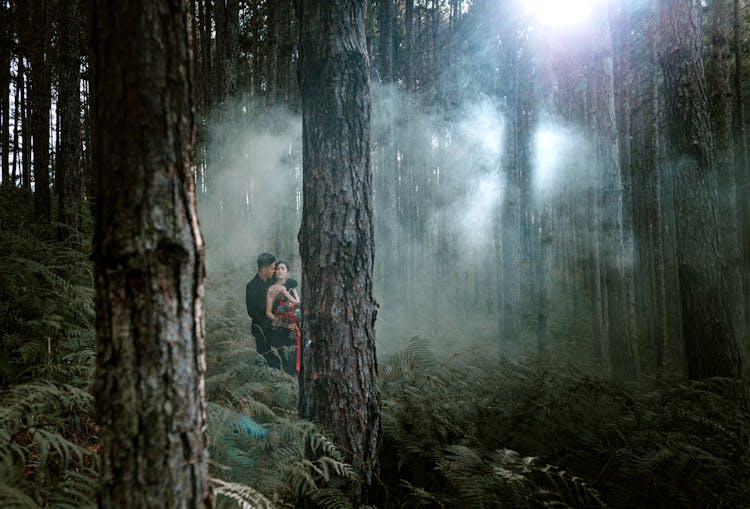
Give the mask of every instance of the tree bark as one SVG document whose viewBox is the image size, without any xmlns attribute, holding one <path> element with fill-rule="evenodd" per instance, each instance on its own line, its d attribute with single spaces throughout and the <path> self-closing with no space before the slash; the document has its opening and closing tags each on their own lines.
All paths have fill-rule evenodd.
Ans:
<svg viewBox="0 0 750 509">
<path fill-rule="evenodd" d="M 735 66 L 734 70 L 733 91 L 734 106 L 733 115 L 733 132 L 735 147 L 734 153 L 735 173 L 735 178 L 738 191 L 737 198 L 739 206 L 741 251 L 744 270 L 742 271 L 743 279 L 745 331 L 750 325 L 750 270 L 746 270 L 750 265 L 750 170 L 747 163 L 747 152 L 744 123 L 745 123 L 743 89 L 743 70 L 741 36 L 740 0 L 733 0 L 733 53 Z M 746 338 L 745 349 L 750 348 L 750 342 Z"/>
<path fill-rule="evenodd" d="M 510 71 L 508 88 L 505 95 L 508 105 L 504 130 L 505 143 L 502 173 L 505 181 L 505 190 L 500 214 L 501 220 L 502 265 L 499 300 L 500 304 L 500 340 L 503 345 L 516 347 L 520 346 L 520 336 L 521 288 L 520 290 L 522 207 L 521 174 L 524 161 L 523 152 L 528 146 L 528 131 L 525 127 L 524 112 L 525 103 L 522 101 L 518 74 L 522 73 L 523 65 L 519 63 L 518 52 L 518 36 L 516 30 L 508 30 L 507 51 L 505 55 L 505 64 Z"/>
<path fill-rule="evenodd" d="M 606 7 L 598 20 L 594 43 L 598 49 L 594 55 L 595 90 L 596 106 L 593 120 L 596 134 L 597 160 L 602 176 L 602 189 L 600 218 L 602 275 L 607 309 L 607 333 L 611 373 L 615 380 L 631 380 L 637 377 L 638 371 L 636 346 L 632 334 L 632 325 L 629 321 L 630 309 L 626 290 L 624 264 L 625 248 L 623 229 L 623 189 L 614 98 L 614 76 L 612 44 Z"/>
<path fill-rule="evenodd" d="M 636 315 L 640 320 L 639 328 L 645 336 L 652 338 L 654 356 L 653 361 L 657 374 L 662 374 L 665 367 L 668 338 L 668 326 L 666 300 L 666 283 L 664 259 L 663 220 L 661 192 L 661 173 L 659 163 L 659 141 L 657 126 L 659 93 L 656 51 L 654 37 L 646 37 L 634 50 L 635 59 L 642 63 L 634 69 L 632 96 L 640 99 L 633 111 L 632 141 L 634 234 L 636 251 L 635 258 L 638 267 L 636 280 Z M 654 13 L 650 8 L 647 19 L 641 22 L 641 27 L 649 23 Z"/>
<path fill-rule="evenodd" d="M 394 0 L 378 0 L 378 25 L 380 34 L 378 40 L 379 66 L 379 78 L 382 83 L 389 83 L 392 81 L 394 60 L 393 35 L 393 18 L 394 20 L 393 8 Z"/>
<path fill-rule="evenodd" d="M 300 415 L 328 428 L 358 474 L 359 484 L 353 493 L 354 506 L 371 500 L 379 467 L 377 452 L 380 424 L 380 397 L 377 381 L 374 326 L 376 310 L 372 278 L 374 250 L 372 207 L 372 181 L 370 151 L 370 119 L 371 109 L 369 71 L 364 22 L 365 2 L 354 0 L 305 0 L 299 8 L 301 28 L 299 73 L 303 116 L 303 214 L 300 235 L 300 251 L 303 269 L 303 293 L 305 297 L 303 342 L 308 339 L 312 344 L 304 353 L 304 362 L 300 380 Z"/>
<path fill-rule="evenodd" d="M 414 0 L 405 0 L 405 39 L 404 72 L 404 87 L 406 91 L 414 91 L 414 56 L 415 48 L 414 25 Z"/>
<path fill-rule="evenodd" d="M 718 211 L 720 219 L 720 245 L 727 261 L 729 300 L 730 310 L 735 338 L 739 345 L 744 344 L 744 300 L 742 278 L 742 260 L 738 222 L 737 191 L 735 177 L 734 150 L 732 132 L 732 98 L 731 75 L 732 57 L 730 45 L 730 25 L 729 0 L 714 0 L 712 7 L 710 45 L 711 54 L 706 71 L 709 112 L 714 143 L 715 166 L 719 189 L 718 200 Z"/>
<path fill-rule="evenodd" d="M 10 80 L 11 76 L 10 72 L 11 52 L 10 45 L 11 41 L 10 36 L 10 6 L 4 2 L 0 2 L 0 182 L 3 186 L 7 186 L 11 184 L 10 173 L 10 93 Z"/>
<path fill-rule="evenodd" d="M 728 295 L 726 263 L 720 252 L 717 183 L 713 142 L 709 122 L 702 54 L 701 5 L 700 0 L 661 0 L 660 5 L 660 61 L 664 78 L 669 169 L 674 179 L 674 198 L 677 221 L 677 255 L 682 324 L 686 351 L 688 376 L 693 380 L 715 376 L 741 378 L 742 356 L 734 335 Z"/>
<path fill-rule="evenodd" d="M 80 207 L 82 203 L 82 180 L 81 155 L 82 147 L 81 143 L 80 98 L 80 38 L 81 28 L 79 24 L 79 0 L 70 0 L 58 5 L 59 22 L 58 55 L 59 66 L 58 71 L 58 105 L 61 136 L 60 148 L 56 163 L 56 188 L 58 195 L 58 220 L 63 226 L 58 234 L 62 238 L 67 237 L 71 229 L 78 229 L 80 225 Z"/>
<path fill-rule="evenodd" d="M 51 94 L 47 54 L 48 50 L 47 36 L 48 28 L 48 0 L 36 0 L 30 3 L 32 34 L 30 40 L 31 88 L 30 96 L 31 102 L 31 133 L 33 141 L 34 204 L 35 215 L 39 218 L 48 221 L 51 217 L 51 198 L 49 174 L 49 158 L 50 116 Z"/>
<path fill-rule="evenodd" d="M 196 214 L 193 149 L 194 139 L 194 94 L 188 0 L 145 0 L 121 3 L 98 0 L 94 2 L 94 39 L 92 43 L 95 96 L 94 162 L 97 173 L 96 224 L 94 244 L 98 349 L 94 391 L 101 431 L 99 507 L 205 508 L 213 505 L 208 484 L 208 458 L 204 388 L 205 365 L 203 299 L 204 287 L 204 248 Z"/>
</svg>

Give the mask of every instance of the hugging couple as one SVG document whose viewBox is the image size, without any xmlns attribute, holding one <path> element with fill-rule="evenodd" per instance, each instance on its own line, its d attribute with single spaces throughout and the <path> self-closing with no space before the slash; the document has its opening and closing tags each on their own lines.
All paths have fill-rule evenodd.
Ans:
<svg viewBox="0 0 750 509">
<path fill-rule="evenodd" d="M 288 277 L 288 265 L 285 261 L 277 260 L 273 254 L 263 253 L 257 257 L 257 273 L 246 286 L 246 310 L 252 321 L 252 333 L 255 338 L 257 351 L 266 361 L 269 367 L 282 369 L 294 377 L 300 369 L 300 301 L 296 280 Z"/>
</svg>

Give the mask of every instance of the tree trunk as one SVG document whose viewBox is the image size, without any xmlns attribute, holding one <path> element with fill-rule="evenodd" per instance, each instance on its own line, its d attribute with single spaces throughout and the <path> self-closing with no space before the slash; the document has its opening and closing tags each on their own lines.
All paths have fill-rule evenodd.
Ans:
<svg viewBox="0 0 750 509">
<path fill-rule="evenodd" d="M 23 72 L 23 57 L 19 56 L 18 60 L 16 77 L 14 113 L 13 136 L 13 160 L 10 178 L 12 185 L 16 186 L 18 181 L 18 173 L 20 170 L 19 160 L 20 156 L 19 143 L 19 137 L 21 122 L 22 110 L 21 105 L 22 89 L 24 85 Z"/>
<path fill-rule="evenodd" d="M 204 390 L 205 365 L 203 299 L 204 248 L 196 214 L 193 151 L 194 138 L 193 81 L 188 0 L 148 0 L 120 3 L 98 0 L 94 4 L 94 38 L 92 44 L 95 97 L 94 161 L 97 173 L 96 226 L 94 242 L 98 350 L 94 391 L 101 430 L 99 507 L 205 508 L 213 505 L 209 489 Z"/>
<path fill-rule="evenodd" d="M 747 163 L 747 153 L 744 124 L 743 75 L 741 34 L 740 0 L 733 0 L 733 53 L 735 65 L 733 97 L 734 101 L 733 122 L 735 177 L 738 192 L 737 197 L 738 203 L 742 264 L 745 269 L 742 271 L 743 277 L 745 331 L 750 325 L 750 270 L 746 270 L 750 265 L 750 170 Z M 746 336 L 745 349 L 750 348 L 750 342 Z"/>
<path fill-rule="evenodd" d="M 688 375 L 692 380 L 715 376 L 741 377 L 742 355 L 735 338 L 729 301 L 726 264 L 720 253 L 716 168 L 709 122 L 702 55 L 701 4 L 700 0 L 662 0 L 660 4 L 660 61 L 664 77 L 669 168 L 674 179 L 674 199 L 677 222 L 677 255 L 682 324 L 686 350 Z"/>
<path fill-rule="evenodd" d="M 21 105 L 21 131 L 23 135 L 21 166 L 22 175 L 21 179 L 22 183 L 22 188 L 29 191 L 31 190 L 31 131 L 30 126 L 31 122 L 30 115 L 30 103 L 26 77 L 27 77 L 27 68 L 22 56 L 19 60 L 18 80 L 21 93 L 19 104 Z"/>
<path fill-rule="evenodd" d="M 538 277 L 536 305 L 537 309 L 537 349 L 540 354 L 545 352 L 550 342 L 551 336 L 551 325 L 550 321 L 551 309 L 552 265 L 552 212 L 549 204 L 545 203 L 539 208 L 538 250 L 537 267 Z"/>
<path fill-rule="evenodd" d="M 410 91 L 414 90 L 414 56 L 415 48 L 414 25 L 414 0 L 405 0 L 405 44 L 404 67 L 404 87 L 406 91 Z"/>
<path fill-rule="evenodd" d="M 732 100 L 731 73 L 732 57 L 729 38 L 730 24 L 729 0 L 714 0 L 712 7 L 711 32 L 711 57 L 706 70 L 709 112 L 714 143 L 715 165 L 719 189 L 718 211 L 720 219 L 721 247 L 727 261 L 729 300 L 730 310 L 736 340 L 740 345 L 744 344 L 744 301 L 742 279 L 742 261 L 737 212 L 738 208 L 732 133 Z"/>
<path fill-rule="evenodd" d="M 48 221 L 51 217 L 51 199 L 49 175 L 49 158 L 50 116 L 51 94 L 47 56 L 48 46 L 47 42 L 48 12 L 48 0 L 36 0 L 30 3 L 32 35 L 30 39 L 31 89 L 31 133 L 33 141 L 34 203 L 35 216 Z"/>
<path fill-rule="evenodd" d="M 80 225 L 80 207 L 82 203 L 81 133 L 80 110 L 80 44 L 79 35 L 81 31 L 80 24 L 79 0 L 70 0 L 59 5 L 58 72 L 59 85 L 58 94 L 59 123 L 61 132 L 61 141 L 56 164 L 56 188 L 58 195 L 58 220 L 62 226 L 59 236 L 63 238 L 67 237 L 72 229 L 78 229 Z"/>
<path fill-rule="evenodd" d="M 266 93 L 265 104 L 267 108 L 275 105 L 279 96 L 278 83 L 278 64 L 280 40 L 280 29 L 281 23 L 279 3 L 273 2 L 267 4 L 266 21 L 268 35 L 266 41 L 266 70 L 265 74 L 266 86 Z"/>
<path fill-rule="evenodd" d="M 10 36 L 10 6 L 4 2 L 0 2 L 0 184 L 7 186 L 11 184 L 10 173 L 10 99 L 10 66 L 11 56 L 10 45 L 11 41 Z"/>
<path fill-rule="evenodd" d="M 312 343 L 305 353 L 300 382 L 300 415 L 328 428 L 358 474 L 359 484 L 353 493 L 355 506 L 371 499 L 379 467 L 377 453 L 380 425 L 380 397 L 377 381 L 374 328 L 376 304 L 373 298 L 372 277 L 374 249 L 372 207 L 372 182 L 370 152 L 370 84 L 364 20 L 365 3 L 354 0 L 317 0 L 303 2 L 300 11 L 300 85 L 303 115 L 303 214 L 300 235 L 304 295 L 308 304 L 304 308 L 304 338 Z"/>
<path fill-rule="evenodd" d="M 394 59 L 393 34 L 393 8 L 394 0 L 378 0 L 378 24 L 380 35 L 378 40 L 379 58 L 379 78 L 382 83 L 388 83 L 392 82 Z"/>
<path fill-rule="evenodd" d="M 518 73 L 523 66 L 518 63 L 518 37 L 515 30 L 509 30 L 508 50 L 505 56 L 505 64 L 509 70 L 509 86 L 506 95 L 508 105 L 504 130 L 505 138 L 503 165 L 503 174 L 505 182 L 505 190 L 500 214 L 501 220 L 502 265 L 499 297 L 500 307 L 500 340 L 502 345 L 518 347 L 520 343 L 520 313 L 521 295 L 520 291 L 521 247 L 521 175 L 523 160 L 522 152 L 528 142 L 524 135 L 528 132 L 524 127 L 524 105 L 520 97 Z"/>
<path fill-rule="evenodd" d="M 630 380 L 636 378 L 638 373 L 636 348 L 632 335 L 632 327 L 629 322 L 630 310 L 626 288 L 624 266 L 625 248 L 623 230 L 623 190 L 617 130 L 615 115 L 612 43 L 606 9 L 602 10 L 594 43 L 599 49 L 594 56 L 594 72 L 596 77 L 594 125 L 596 134 L 597 158 L 603 181 L 600 217 L 602 274 L 607 308 L 607 333 L 611 373 L 615 380 Z"/>
<path fill-rule="evenodd" d="M 640 319 L 640 329 L 644 336 L 652 338 L 655 370 L 662 375 L 665 366 L 668 337 L 668 325 L 666 307 L 666 284 L 664 260 L 663 220 L 661 196 L 661 178 L 658 160 L 659 148 L 657 126 L 655 120 L 658 116 L 658 89 L 655 47 L 653 37 L 641 39 L 633 54 L 642 64 L 634 68 L 632 97 L 640 97 L 639 106 L 633 110 L 632 144 L 634 233 L 636 250 L 635 262 L 638 267 L 636 281 L 636 314 Z M 645 20 L 641 22 L 641 27 L 651 22 L 652 11 Z"/>
<path fill-rule="evenodd" d="M 609 18 L 612 26 L 613 68 L 613 76 L 618 153 L 622 191 L 622 225 L 623 251 L 621 255 L 625 302 L 625 308 L 622 310 L 627 328 L 626 336 L 631 346 L 634 365 L 638 365 L 636 325 L 634 277 L 633 206 L 632 164 L 631 155 L 631 102 L 630 91 L 632 87 L 631 70 L 631 59 L 629 4 L 627 0 L 618 0 L 617 4 L 610 8 Z"/>
</svg>

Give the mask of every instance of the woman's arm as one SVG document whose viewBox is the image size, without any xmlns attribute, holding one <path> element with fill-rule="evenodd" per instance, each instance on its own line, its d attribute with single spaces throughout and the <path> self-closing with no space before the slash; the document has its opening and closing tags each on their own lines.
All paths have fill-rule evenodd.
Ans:
<svg viewBox="0 0 750 509">
<path fill-rule="evenodd" d="M 299 305 L 300 302 L 298 297 L 296 293 L 296 289 L 292 289 L 291 291 L 284 289 L 282 291 L 284 296 L 292 303 L 295 305 Z"/>
<path fill-rule="evenodd" d="M 292 302 L 296 305 L 300 305 L 300 298 L 296 288 L 297 287 L 293 288 L 288 292 L 290 293 Z"/>
</svg>

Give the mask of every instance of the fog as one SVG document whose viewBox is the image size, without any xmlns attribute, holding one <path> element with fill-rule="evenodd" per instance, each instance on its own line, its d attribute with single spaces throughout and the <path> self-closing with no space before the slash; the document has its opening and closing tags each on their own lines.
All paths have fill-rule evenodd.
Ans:
<svg viewBox="0 0 750 509">
<path fill-rule="evenodd" d="M 494 349 L 498 343 L 502 251 L 500 221 L 506 183 L 503 167 L 505 123 L 500 101 L 479 94 L 440 114 L 426 114 L 410 98 L 393 87 L 373 86 L 372 147 L 373 154 L 375 243 L 375 295 L 379 306 L 376 327 L 379 355 L 401 350 L 414 335 L 429 338 L 436 345 L 453 350 Z M 231 271 L 238 306 L 244 308 L 244 284 L 256 273 L 255 257 L 266 250 L 289 262 L 292 277 L 301 277 L 297 236 L 301 219 L 301 118 L 283 109 L 253 113 L 241 105 L 234 105 L 230 110 L 244 112 L 230 120 L 214 121 L 208 129 L 207 166 L 199 168 L 199 208 L 201 227 L 206 241 L 208 272 Z M 563 189 L 590 184 L 592 164 L 584 135 L 559 121 L 542 120 L 533 137 L 531 186 L 535 203 L 556 204 Z M 529 284 L 524 273 L 520 284 Z"/>
</svg>

